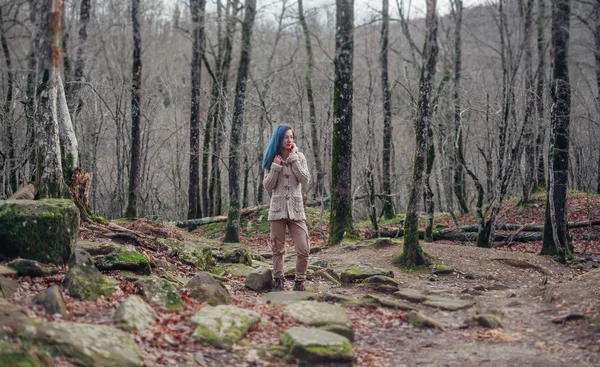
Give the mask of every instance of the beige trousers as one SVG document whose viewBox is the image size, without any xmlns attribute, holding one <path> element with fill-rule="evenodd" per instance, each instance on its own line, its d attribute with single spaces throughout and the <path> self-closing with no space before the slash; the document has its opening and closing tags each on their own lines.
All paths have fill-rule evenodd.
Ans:
<svg viewBox="0 0 600 367">
<path fill-rule="evenodd" d="M 299 221 L 287 219 L 270 221 L 271 237 L 271 247 L 273 255 L 272 261 L 274 269 L 275 277 L 283 277 L 283 257 L 285 253 L 285 242 L 286 226 L 288 228 L 296 250 L 296 280 L 305 280 L 308 263 L 309 251 L 309 237 L 307 228 L 304 220 Z"/>
</svg>

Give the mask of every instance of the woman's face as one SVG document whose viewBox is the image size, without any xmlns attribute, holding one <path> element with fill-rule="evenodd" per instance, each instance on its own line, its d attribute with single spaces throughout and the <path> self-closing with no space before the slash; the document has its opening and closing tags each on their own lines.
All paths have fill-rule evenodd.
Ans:
<svg viewBox="0 0 600 367">
<path fill-rule="evenodd" d="M 282 149 L 284 149 L 291 150 L 293 146 L 294 142 L 294 135 L 293 130 L 289 129 L 286 132 L 282 145 Z"/>
</svg>

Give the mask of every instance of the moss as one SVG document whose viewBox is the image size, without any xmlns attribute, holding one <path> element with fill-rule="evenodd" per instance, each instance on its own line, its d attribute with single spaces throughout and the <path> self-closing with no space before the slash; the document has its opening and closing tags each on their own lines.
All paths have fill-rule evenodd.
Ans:
<svg viewBox="0 0 600 367">
<path fill-rule="evenodd" d="M 198 326 L 194 332 L 193 334 L 193 338 L 200 341 L 207 343 L 213 346 L 219 346 L 219 340 L 217 334 L 216 334 L 210 329 L 206 327 L 202 326 Z"/>
<path fill-rule="evenodd" d="M 218 276 L 221 277 L 225 275 L 225 270 L 217 265 L 209 270 L 210 273 Z"/>
<path fill-rule="evenodd" d="M 41 363 L 32 357 L 26 354 L 21 353 L 21 354 L 0 355 L 0 366 L 7 367 L 36 367 L 40 366 L 41 367 Z"/>
<path fill-rule="evenodd" d="M 116 281 L 103 275 L 97 270 L 94 268 L 75 266 L 69 270 L 64 279 L 63 284 L 69 291 L 72 297 L 84 300 L 94 300 L 101 296 L 109 297 L 115 290 L 115 285 Z"/>
</svg>

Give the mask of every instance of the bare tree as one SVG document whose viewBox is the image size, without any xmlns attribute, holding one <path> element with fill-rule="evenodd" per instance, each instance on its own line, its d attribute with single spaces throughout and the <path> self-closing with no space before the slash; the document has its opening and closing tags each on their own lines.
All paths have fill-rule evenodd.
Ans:
<svg viewBox="0 0 600 367">
<path fill-rule="evenodd" d="M 85 57 L 84 57 L 87 45 L 87 27 L 89 23 L 91 8 L 91 0 L 82 0 L 80 4 L 79 29 L 79 44 L 77 48 L 76 55 L 75 66 L 72 78 L 65 72 L 66 89 L 68 108 L 71 114 L 71 117 L 75 120 L 77 116 L 78 112 L 81 107 L 80 95 L 80 91 L 83 85 L 83 74 L 85 67 Z"/>
<path fill-rule="evenodd" d="M 2 7 L 0 7 L 0 39 L 3 53 L 6 65 L 6 78 L 7 82 L 6 91 L 6 96 L 3 108 L 3 118 L 5 127 L 6 141 L 8 151 L 5 158 L 8 164 L 8 179 L 10 191 L 6 192 L 7 196 L 17 191 L 18 189 L 18 179 L 16 169 L 15 142 L 13 132 L 13 118 L 12 111 L 13 98 L 14 76 L 12 68 L 12 59 L 7 40 L 4 18 L 2 11 Z"/>
<path fill-rule="evenodd" d="M 256 11 L 256 0 L 246 0 L 245 5 L 245 13 L 242 28 L 241 50 L 237 76 L 234 109 L 229 145 L 229 201 L 228 218 L 224 242 L 239 242 L 240 212 L 240 197 L 239 182 L 241 150 L 241 144 L 244 121 L 244 110 L 246 99 L 246 85 L 251 59 L 252 43 L 251 45 L 252 32 Z"/>
<path fill-rule="evenodd" d="M 391 165 L 391 144 L 392 132 L 391 117 L 390 94 L 388 76 L 388 57 L 389 35 L 389 0 L 382 0 L 382 17 L 381 40 L 381 52 L 380 56 L 381 68 L 382 97 L 383 109 L 383 140 L 382 163 L 382 172 L 383 204 L 382 210 L 383 216 L 387 219 L 393 218 L 395 214 L 391 198 L 391 181 L 390 177 Z"/>
<path fill-rule="evenodd" d="M 138 215 L 137 204 L 139 193 L 141 145 L 140 118 L 141 87 L 142 71 L 141 48 L 141 37 L 139 15 L 140 0 L 131 0 L 131 15 L 133 35 L 133 58 L 132 71 L 131 104 L 131 116 L 132 120 L 131 135 L 131 154 L 129 180 L 128 195 L 128 202 L 124 217 L 131 219 L 135 219 Z"/>
<path fill-rule="evenodd" d="M 523 20 L 524 52 L 524 59 L 525 97 L 525 112 L 523 118 L 524 127 L 523 140 L 524 150 L 523 148 L 524 168 L 522 178 L 522 201 L 525 203 L 530 202 L 534 187 L 536 166 L 535 161 L 535 141 L 534 137 L 536 120 L 533 115 L 535 107 L 534 74 L 532 68 L 532 37 L 533 33 L 532 26 L 534 0 L 520 0 L 520 13 Z"/>
<path fill-rule="evenodd" d="M 333 135 L 332 139 L 331 188 L 330 230 L 327 246 L 337 245 L 342 241 L 345 235 L 354 236 L 359 235 L 353 225 L 352 212 L 352 137 L 353 91 L 354 17 L 353 0 L 336 0 L 336 47 L 334 63 L 335 71 L 333 102 Z"/>
</svg>

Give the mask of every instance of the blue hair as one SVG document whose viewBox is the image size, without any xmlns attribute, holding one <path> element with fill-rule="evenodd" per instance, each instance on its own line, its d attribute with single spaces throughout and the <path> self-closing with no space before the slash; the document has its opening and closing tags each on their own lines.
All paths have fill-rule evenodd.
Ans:
<svg viewBox="0 0 600 367">
<path fill-rule="evenodd" d="M 296 138 L 294 130 L 290 126 L 286 125 L 279 125 L 274 131 L 271 137 L 270 141 L 265 150 L 263 155 L 262 168 L 265 169 L 270 170 L 273 161 L 276 155 L 281 154 L 281 148 L 287 131 L 292 130 L 294 137 L 294 142 Z"/>
</svg>

